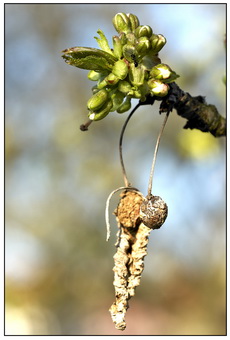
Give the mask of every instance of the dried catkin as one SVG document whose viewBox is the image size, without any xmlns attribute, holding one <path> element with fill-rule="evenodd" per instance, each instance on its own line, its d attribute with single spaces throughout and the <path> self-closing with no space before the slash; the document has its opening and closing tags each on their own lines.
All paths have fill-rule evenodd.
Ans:
<svg viewBox="0 0 230 340">
<path fill-rule="evenodd" d="M 114 283 L 116 301 L 112 305 L 110 309 L 111 316 L 116 328 L 123 331 L 126 328 L 125 317 L 126 312 L 129 306 L 128 301 L 134 294 L 136 286 L 138 286 L 140 282 L 140 277 L 144 267 L 143 262 L 144 257 L 146 254 L 146 250 L 150 229 L 140 223 L 140 207 L 144 199 L 142 195 L 136 192 L 130 191 L 126 191 L 121 194 L 121 199 L 115 212 L 118 224 L 120 229 L 118 233 L 117 247 L 117 251 L 114 257 Z M 143 229 L 146 233 L 146 229 L 149 229 L 148 235 L 143 235 Z"/>
<path fill-rule="evenodd" d="M 126 327 L 125 317 L 128 306 L 128 300 L 135 295 L 135 289 L 140 283 L 141 275 L 144 268 L 144 258 L 147 254 L 147 246 L 150 233 L 152 229 L 159 228 L 164 222 L 167 216 L 167 206 L 161 198 L 157 196 L 152 196 L 147 199 L 139 192 L 130 190 L 126 190 L 121 193 L 121 198 L 117 208 L 114 213 L 118 223 L 119 230 L 117 236 L 118 237 L 116 245 L 117 251 L 114 257 L 114 268 L 113 266 L 114 276 L 115 300 L 110 309 L 111 316 L 116 328 L 123 331 Z"/>
<path fill-rule="evenodd" d="M 127 289 L 130 296 L 134 296 L 135 294 L 135 289 L 140 283 L 141 275 L 144 269 L 144 258 L 147 254 L 147 246 L 149 237 L 151 230 L 151 229 L 146 226 L 142 223 L 138 226 L 138 230 L 136 234 L 136 241 L 133 243 L 132 248 L 132 263 L 130 263 L 129 268 L 129 276 Z"/>
<path fill-rule="evenodd" d="M 113 284 L 115 289 L 115 293 L 116 301 L 112 305 L 110 309 L 111 316 L 116 328 L 123 331 L 126 327 L 125 320 L 125 315 L 128 308 L 128 303 L 129 295 L 127 289 L 127 285 L 129 273 L 128 268 L 128 263 L 130 259 L 128 253 L 130 246 L 129 239 L 129 235 L 125 233 L 122 227 L 118 234 L 118 238 L 119 238 L 117 246 L 117 251 L 114 257 L 114 262 L 115 264 L 113 268 L 114 274 L 114 280 Z"/>
</svg>

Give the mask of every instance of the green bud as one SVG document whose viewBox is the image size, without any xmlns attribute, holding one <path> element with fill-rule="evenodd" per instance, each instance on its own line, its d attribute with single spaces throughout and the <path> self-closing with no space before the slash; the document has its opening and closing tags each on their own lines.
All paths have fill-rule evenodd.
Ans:
<svg viewBox="0 0 230 340">
<path fill-rule="evenodd" d="M 124 46 L 127 42 L 127 38 L 125 33 L 123 32 L 121 32 L 119 36 L 122 46 Z"/>
<path fill-rule="evenodd" d="M 143 103 L 146 99 L 146 97 L 149 93 L 149 87 L 146 80 L 145 80 L 143 85 L 142 85 L 137 89 L 140 91 L 141 95 L 140 99 Z"/>
<path fill-rule="evenodd" d="M 159 80 L 150 79 L 148 82 L 149 87 L 150 89 L 150 93 L 153 95 L 162 97 L 168 94 L 169 86 L 161 81 Z"/>
<path fill-rule="evenodd" d="M 113 94 L 110 95 L 112 96 L 110 96 L 113 103 L 113 107 L 111 108 L 111 112 L 116 111 L 121 105 L 124 99 L 125 95 L 125 94 L 122 93 L 116 89 Z"/>
<path fill-rule="evenodd" d="M 159 64 L 157 65 L 151 69 L 150 73 L 150 77 L 155 79 L 164 80 L 164 82 L 168 83 L 173 81 L 179 77 L 179 75 L 178 75 L 173 71 L 171 69 L 168 65 L 164 64 Z"/>
<path fill-rule="evenodd" d="M 96 121 L 100 120 L 104 118 L 108 115 L 111 110 L 113 105 L 112 100 L 108 100 L 101 108 L 102 109 L 92 112 L 89 113 L 88 116 L 90 120 Z"/>
<path fill-rule="evenodd" d="M 101 90 L 97 92 L 88 100 L 87 105 L 87 106 L 89 110 L 94 111 L 98 110 L 105 104 L 108 99 L 108 92 L 104 89 Z"/>
<path fill-rule="evenodd" d="M 149 51 L 151 47 L 150 41 L 149 41 L 148 37 L 144 36 L 139 38 L 137 43 L 136 46 L 136 50 L 141 57 L 147 54 Z"/>
<path fill-rule="evenodd" d="M 179 77 L 181 77 L 175 73 L 177 72 L 171 71 L 171 74 L 169 78 L 164 80 L 165 83 L 169 83 L 173 82 Z"/>
<path fill-rule="evenodd" d="M 118 33 L 124 32 L 125 33 L 131 32 L 131 25 L 130 20 L 126 14 L 124 13 L 117 13 L 113 19 L 113 24 L 115 28 Z"/>
<path fill-rule="evenodd" d="M 138 90 L 133 91 L 132 97 L 135 98 L 140 99 L 142 96 L 141 92 L 138 88 Z"/>
<path fill-rule="evenodd" d="M 122 56 L 122 48 L 123 46 L 121 40 L 118 36 L 113 36 L 113 50 L 114 56 L 118 59 L 120 59 Z"/>
<path fill-rule="evenodd" d="M 119 81 L 120 80 L 115 74 L 111 73 L 103 80 L 108 84 L 106 85 L 112 85 L 110 86 L 117 84 Z"/>
<path fill-rule="evenodd" d="M 151 69 L 150 73 L 150 77 L 161 80 L 164 79 L 168 79 L 171 75 L 172 71 L 168 65 L 164 64 L 158 64 Z"/>
<path fill-rule="evenodd" d="M 128 66 L 126 62 L 125 62 L 123 58 L 122 60 L 118 60 L 114 65 L 112 69 L 112 73 L 120 79 L 122 80 L 125 79 L 128 73 Z"/>
<path fill-rule="evenodd" d="M 149 38 L 152 36 L 153 32 L 152 33 L 152 28 L 150 26 L 146 25 L 141 25 L 143 26 L 138 26 L 135 31 L 135 34 L 137 38 L 143 37 L 145 36 Z"/>
<path fill-rule="evenodd" d="M 134 63 L 132 63 L 130 64 L 129 75 L 129 79 L 133 86 L 139 86 L 143 85 L 145 77 L 145 68 L 141 65 L 137 65 L 139 66 L 135 67 Z"/>
<path fill-rule="evenodd" d="M 98 81 L 100 78 L 101 77 L 101 73 L 97 72 L 93 70 L 92 70 L 90 71 L 89 71 L 88 75 L 88 79 L 94 81 Z"/>
<path fill-rule="evenodd" d="M 163 35 L 159 34 L 160 35 L 153 34 L 150 39 L 151 43 L 152 51 L 156 54 L 161 50 L 166 43 L 166 39 Z"/>
<path fill-rule="evenodd" d="M 150 71 L 153 67 L 161 63 L 161 59 L 153 52 L 150 49 L 150 52 L 148 54 L 143 57 L 141 62 L 144 67 L 148 70 Z"/>
<path fill-rule="evenodd" d="M 127 111 L 131 108 L 131 99 L 130 97 L 126 97 L 126 99 L 125 100 L 117 110 L 118 113 L 123 113 Z"/>
<path fill-rule="evenodd" d="M 132 92 L 132 87 L 130 83 L 128 81 L 122 80 L 124 81 L 120 81 L 118 85 L 118 90 L 123 93 L 126 94 L 128 94 L 131 90 Z"/>
<path fill-rule="evenodd" d="M 131 33 L 127 33 L 126 36 L 127 40 L 127 44 L 132 45 L 134 46 L 136 42 L 136 38 L 134 34 L 135 33 L 129 32 Z"/>
<path fill-rule="evenodd" d="M 130 21 L 131 29 L 133 32 L 139 25 L 139 20 L 137 16 L 133 14 L 128 13 L 127 16 L 128 17 Z"/>
<path fill-rule="evenodd" d="M 130 62 L 134 62 L 132 61 L 137 57 L 137 53 L 135 47 L 129 44 L 127 44 L 123 46 L 123 54 L 124 58 Z"/>
<path fill-rule="evenodd" d="M 108 84 L 105 78 L 104 79 L 99 81 L 97 84 L 98 89 L 102 89 L 108 85 Z"/>
</svg>

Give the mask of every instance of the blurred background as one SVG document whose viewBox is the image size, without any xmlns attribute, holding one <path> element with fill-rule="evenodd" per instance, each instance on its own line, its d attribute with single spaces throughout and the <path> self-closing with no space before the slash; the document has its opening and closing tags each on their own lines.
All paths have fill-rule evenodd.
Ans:
<svg viewBox="0 0 230 340">
<path fill-rule="evenodd" d="M 86 104 L 94 84 L 87 79 L 87 71 L 68 66 L 61 57 L 61 51 L 72 46 L 98 47 L 94 37 L 99 28 L 103 30 L 110 43 L 115 32 L 112 23 L 113 16 L 119 12 L 136 14 L 142 25 L 150 25 L 155 33 L 164 35 L 168 42 L 160 53 L 160 58 L 179 74 L 178 85 L 193 96 L 202 95 L 225 116 L 226 98 L 224 80 L 226 64 L 225 47 L 226 5 L 138 4 L 125 5 L 121 4 L 6 4 L 5 9 L 5 304 L 5 335 L 224 335 L 226 326 L 226 275 L 225 203 L 226 191 L 225 138 L 216 139 L 207 133 L 183 129 L 186 121 L 172 112 L 164 132 L 158 155 L 153 182 L 153 193 L 162 197 L 168 203 L 169 215 L 162 229 L 151 232 L 141 283 L 130 303 L 126 318 L 127 328 L 123 333 L 115 329 L 108 311 L 114 300 L 113 275 L 113 261 L 117 228 L 115 218 L 112 213 L 118 203 L 119 193 L 113 197 L 110 209 L 111 213 L 112 237 L 107 243 L 104 215 L 105 203 L 110 192 L 123 184 L 118 151 L 119 133 L 128 113 L 121 115 L 113 113 L 103 120 L 92 124 L 87 132 L 81 132 L 78 127 L 87 120 Z M 124 159 L 129 180 L 146 196 L 149 175 L 155 143 L 163 118 L 158 113 L 159 105 L 140 107 L 129 124 L 124 137 Z"/>
</svg>

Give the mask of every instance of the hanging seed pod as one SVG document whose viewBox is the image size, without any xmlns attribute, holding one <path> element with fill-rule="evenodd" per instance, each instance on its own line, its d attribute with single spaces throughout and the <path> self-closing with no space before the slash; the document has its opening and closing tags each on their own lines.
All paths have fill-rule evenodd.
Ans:
<svg viewBox="0 0 230 340">
<path fill-rule="evenodd" d="M 166 219 L 168 214 L 168 208 L 166 203 L 158 196 L 152 196 L 151 194 L 150 198 L 146 198 L 142 203 L 140 209 L 140 216 L 144 224 L 148 227 L 152 229 L 158 229 L 162 226 Z"/>
<path fill-rule="evenodd" d="M 151 230 L 159 228 L 164 222 L 167 216 L 167 206 L 161 198 L 157 196 L 152 196 L 148 199 L 143 196 L 141 192 L 134 188 L 129 188 L 122 192 L 120 201 L 114 213 L 118 223 L 119 230 L 117 235 L 116 250 L 114 257 L 114 279 L 113 283 L 115 290 L 115 301 L 112 305 L 109 310 L 116 329 L 120 330 L 124 330 L 126 326 L 125 318 L 127 310 L 129 307 L 128 301 L 135 295 L 136 288 L 140 285 L 141 277 L 144 267 L 144 259 L 147 254 L 147 248 L 149 237 Z"/>
</svg>

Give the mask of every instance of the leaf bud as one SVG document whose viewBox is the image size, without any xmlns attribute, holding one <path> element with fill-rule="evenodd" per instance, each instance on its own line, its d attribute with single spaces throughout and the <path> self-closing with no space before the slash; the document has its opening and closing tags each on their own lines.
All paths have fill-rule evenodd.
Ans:
<svg viewBox="0 0 230 340">
<path fill-rule="evenodd" d="M 164 64 L 158 64 L 151 69 L 150 73 L 150 77 L 161 80 L 162 79 L 168 79 L 171 75 L 172 71 L 168 65 Z"/>
<path fill-rule="evenodd" d="M 136 38 L 134 34 L 135 33 L 129 32 L 131 33 L 127 33 L 126 36 L 127 40 L 127 44 L 132 45 L 134 46 L 136 42 Z"/>
<path fill-rule="evenodd" d="M 98 81 L 100 78 L 101 77 L 101 73 L 97 72 L 93 70 L 92 70 L 88 72 L 88 79 L 94 81 Z"/>
<path fill-rule="evenodd" d="M 168 94 L 169 86 L 161 81 L 160 80 L 150 79 L 148 82 L 149 87 L 150 89 L 150 93 L 153 95 L 162 97 Z"/>
<path fill-rule="evenodd" d="M 122 56 L 122 47 L 123 47 L 121 39 L 117 36 L 113 36 L 112 41 L 113 39 L 113 50 L 114 56 L 118 59 L 120 59 Z"/>
<path fill-rule="evenodd" d="M 99 29 L 97 32 L 99 34 L 100 38 L 96 37 L 94 37 L 96 40 L 100 48 L 104 51 L 112 55 L 113 55 L 113 53 L 109 46 L 108 41 L 103 31 Z"/>
<path fill-rule="evenodd" d="M 127 16 L 128 17 L 130 21 L 131 29 L 133 32 L 139 25 L 139 20 L 137 16 L 133 14 L 128 13 Z"/>
<path fill-rule="evenodd" d="M 149 38 L 152 36 L 153 32 L 152 33 L 152 28 L 150 26 L 146 25 L 141 25 L 137 27 L 135 31 L 135 34 L 137 38 L 144 37 L 142 36 L 147 36 Z"/>
<path fill-rule="evenodd" d="M 126 94 L 128 94 L 131 90 L 132 92 L 132 87 L 130 83 L 128 81 L 122 80 L 124 81 L 120 81 L 118 85 L 118 90 L 123 93 Z"/>
<path fill-rule="evenodd" d="M 115 74 L 111 73 L 103 80 L 105 81 L 107 85 L 114 85 L 118 83 L 120 79 L 115 75 Z"/>
<path fill-rule="evenodd" d="M 125 79 L 128 73 L 128 66 L 126 62 L 125 62 L 123 58 L 122 60 L 118 60 L 117 63 L 116 61 L 112 69 L 112 73 L 120 79 L 122 80 Z"/>
<path fill-rule="evenodd" d="M 119 38 L 121 42 L 122 46 L 124 46 L 127 42 L 127 37 L 125 33 L 123 32 L 122 31 L 119 35 Z"/>
<path fill-rule="evenodd" d="M 94 111 L 98 110 L 105 104 L 108 99 L 108 92 L 104 89 L 101 90 L 97 92 L 88 100 L 87 105 L 87 106 L 89 110 Z"/>
<path fill-rule="evenodd" d="M 110 96 L 111 99 L 113 103 L 113 107 L 111 108 L 111 112 L 116 111 L 121 105 L 124 99 L 125 95 L 125 94 L 122 93 L 116 89 Z"/>
<path fill-rule="evenodd" d="M 131 99 L 130 97 L 126 97 L 125 101 L 121 104 L 117 110 L 118 113 L 123 113 L 127 111 L 131 108 Z"/>
<path fill-rule="evenodd" d="M 112 21 L 115 28 L 118 33 L 124 32 L 125 33 L 131 32 L 131 25 L 130 20 L 126 14 L 124 13 L 117 13 L 114 17 Z"/>
<path fill-rule="evenodd" d="M 90 112 L 89 115 L 88 114 L 90 120 L 96 121 L 100 120 L 104 118 L 108 115 L 111 110 L 113 105 L 112 100 L 108 100 L 101 108 L 102 109 L 92 112 Z"/>
<path fill-rule="evenodd" d="M 145 68 L 141 65 L 135 67 L 134 63 L 132 63 L 130 64 L 129 75 L 129 79 L 133 86 L 139 86 L 143 85 L 145 76 Z"/>
<path fill-rule="evenodd" d="M 142 56 L 146 55 L 149 51 L 151 47 L 150 41 L 149 41 L 148 37 L 144 36 L 139 38 L 137 43 L 135 47 L 136 47 L 136 50 L 140 56 Z"/>
<path fill-rule="evenodd" d="M 138 89 L 139 90 L 134 90 L 132 96 L 134 98 L 141 99 L 142 95 L 140 90 Z"/>
<path fill-rule="evenodd" d="M 99 90 L 102 89 L 108 85 L 108 83 L 106 79 L 106 77 L 102 78 L 101 77 L 97 83 L 97 86 Z"/>
<path fill-rule="evenodd" d="M 123 46 L 123 54 L 124 58 L 130 62 L 134 62 L 132 61 L 136 58 L 137 54 L 135 47 L 129 44 L 127 44 Z"/>
<path fill-rule="evenodd" d="M 151 69 L 150 73 L 150 77 L 155 79 L 164 80 L 164 82 L 169 83 L 173 81 L 179 77 L 168 65 L 164 64 L 158 64 Z"/>
<path fill-rule="evenodd" d="M 163 35 L 159 34 L 158 35 L 154 34 L 153 34 L 150 39 L 151 43 L 151 48 L 152 52 L 156 53 L 157 54 L 163 47 L 166 43 L 166 39 Z"/>
</svg>

